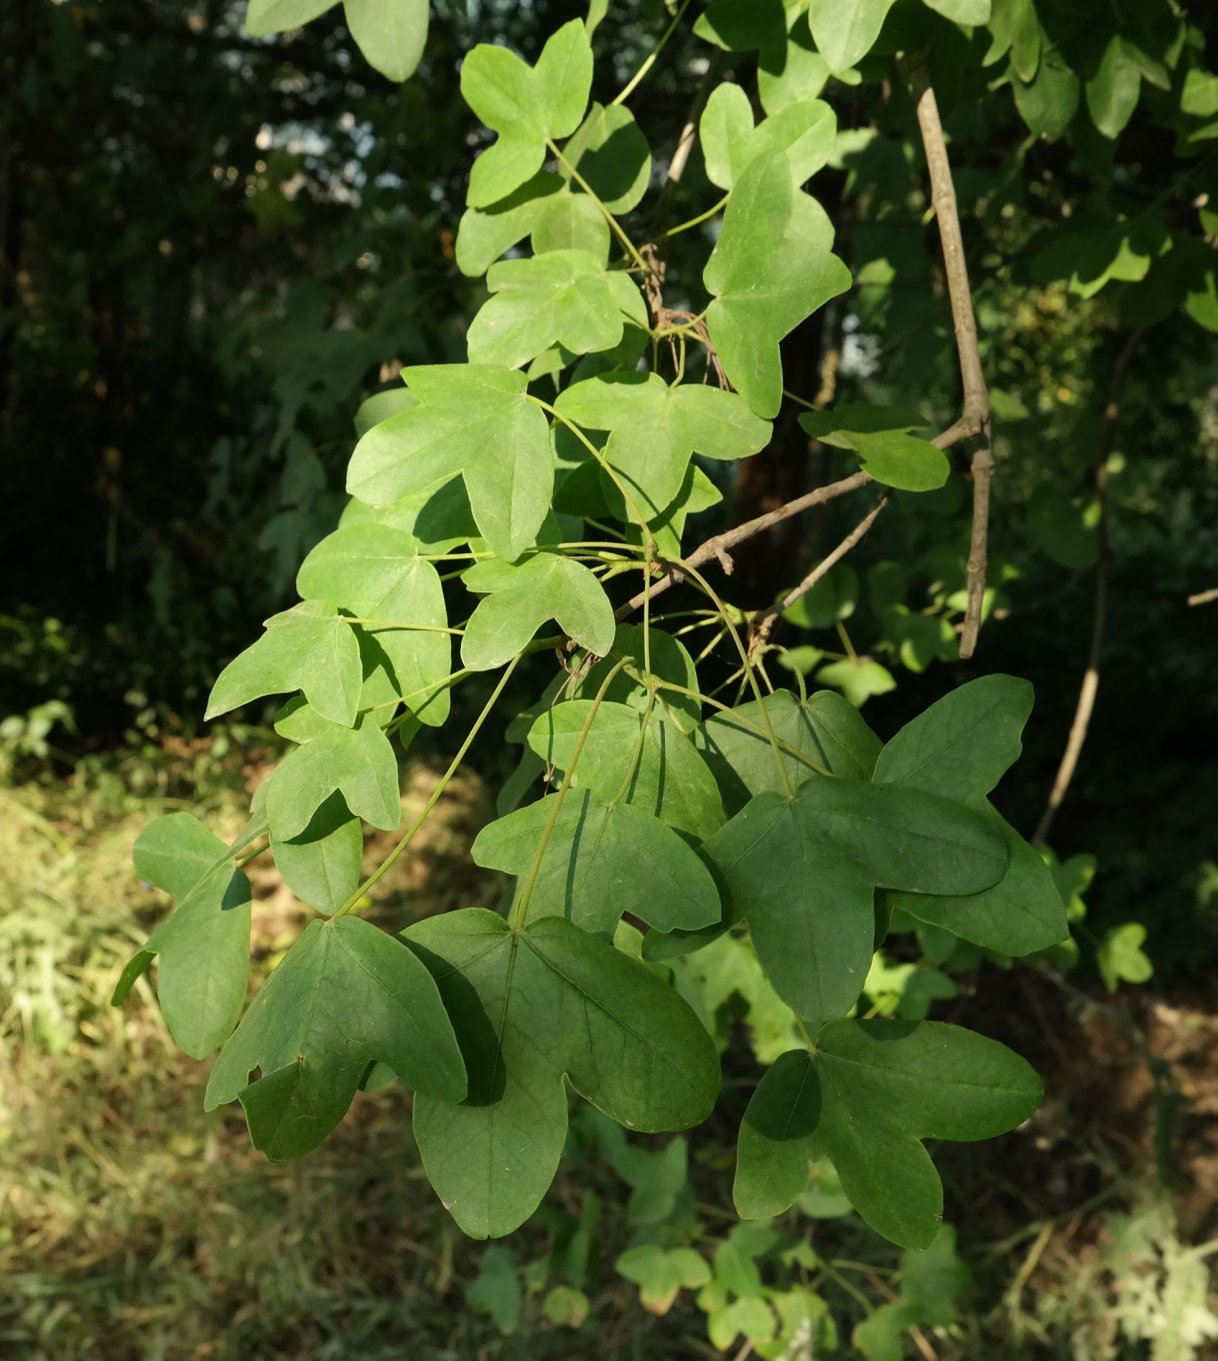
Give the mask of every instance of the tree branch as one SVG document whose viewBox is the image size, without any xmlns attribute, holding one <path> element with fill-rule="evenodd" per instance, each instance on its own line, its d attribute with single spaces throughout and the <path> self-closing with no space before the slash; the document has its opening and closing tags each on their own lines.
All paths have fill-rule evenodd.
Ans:
<svg viewBox="0 0 1218 1361">
<path fill-rule="evenodd" d="M 842 541 L 815 566 L 800 583 L 779 600 L 765 609 L 757 612 L 753 620 L 752 651 L 765 643 L 779 615 L 815 586 L 829 571 L 838 562 L 862 540 L 889 500 L 889 493 L 884 492 L 868 513 Z"/>
<path fill-rule="evenodd" d="M 1218 588 L 1213 588 L 1191 595 L 1187 599 L 1187 604 L 1191 607 L 1211 603 L 1218 600 Z"/>
<path fill-rule="evenodd" d="M 1110 555 L 1107 496 L 1108 466 L 1118 424 L 1121 397 L 1132 356 L 1144 332 L 1139 328 L 1130 333 L 1114 364 L 1097 444 L 1094 478 L 1095 493 L 1100 512 L 1097 530 L 1098 548 L 1095 582 L 1095 605 L 1088 659 L 1065 749 L 1045 808 L 1032 839 L 1034 844 L 1043 844 L 1071 783 L 1087 734 L 1096 699 L 1106 630 L 1108 570 Z"/>
<path fill-rule="evenodd" d="M 931 198 L 938 226 L 952 314 L 963 393 L 962 415 L 947 433 L 955 440 L 968 438 L 975 442 L 971 465 L 973 483 L 973 507 L 968 565 L 967 604 L 960 644 L 961 659 L 972 657 L 979 633 L 986 581 L 989 505 L 994 463 L 991 442 L 991 405 L 980 358 L 974 311 L 952 174 L 936 99 L 922 64 L 912 70 L 918 118 L 931 186 Z"/>
<path fill-rule="evenodd" d="M 713 559 L 722 560 L 735 545 L 766 531 L 794 515 L 870 484 L 872 479 L 863 471 L 814 490 L 775 509 L 706 540 L 684 560 L 684 565 L 696 568 Z M 683 578 L 683 564 L 675 563 L 667 566 L 658 580 L 650 583 L 615 612 L 616 619 L 625 618 L 639 608 L 648 596 L 653 598 Z"/>
</svg>

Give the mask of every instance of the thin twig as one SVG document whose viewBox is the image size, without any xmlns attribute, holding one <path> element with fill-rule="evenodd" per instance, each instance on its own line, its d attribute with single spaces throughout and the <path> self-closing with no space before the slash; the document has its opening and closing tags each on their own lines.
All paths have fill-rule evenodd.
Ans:
<svg viewBox="0 0 1218 1361">
<path fill-rule="evenodd" d="M 682 178 L 697 138 L 700 119 L 711 92 L 718 85 L 724 59 L 722 52 L 716 51 L 709 59 L 701 80 L 696 90 L 667 170 L 654 213 L 653 232 L 657 238 L 662 236 L 666 226 L 672 193 Z"/>
<path fill-rule="evenodd" d="M 1098 551 L 1095 573 L 1095 602 L 1089 655 L 1065 749 L 1045 808 L 1032 839 L 1034 844 L 1043 844 L 1070 785 L 1086 738 L 1095 703 L 1106 630 L 1108 589 L 1109 544 L 1107 491 L 1108 467 L 1118 424 L 1121 395 L 1133 353 L 1144 332 L 1140 328 L 1129 334 L 1113 366 L 1107 400 L 1102 416 L 1095 463 L 1094 482 L 1099 518 L 1097 529 Z"/>
<path fill-rule="evenodd" d="M 1213 588 L 1208 590 L 1197 593 L 1188 597 L 1186 602 L 1190 606 L 1196 606 L 1211 603 L 1218 599 L 1218 588 Z"/>
<path fill-rule="evenodd" d="M 841 542 L 814 567 L 802 581 L 777 602 L 757 612 L 754 618 L 750 651 L 754 652 L 766 642 L 778 616 L 814 587 L 828 572 L 837 563 L 861 541 L 889 500 L 889 493 L 884 493 L 868 513 Z"/>
<path fill-rule="evenodd" d="M 949 433 L 974 441 L 971 469 L 973 484 L 973 510 L 967 573 L 967 604 L 960 642 L 960 658 L 969 659 L 975 650 L 980 625 L 986 582 L 989 503 L 994 464 L 991 439 L 991 411 L 989 394 L 981 364 L 975 318 L 954 185 L 936 98 L 921 64 L 913 69 L 913 82 L 917 100 L 917 113 L 931 185 L 931 199 L 938 224 L 963 390 L 962 414 Z"/>
<path fill-rule="evenodd" d="M 863 471 L 825 485 L 751 520 L 718 534 L 703 542 L 685 561 L 686 566 L 696 568 L 727 553 L 738 544 L 768 530 L 796 514 L 870 484 L 872 479 Z M 672 564 L 665 568 L 660 576 L 649 588 L 652 599 L 684 577 L 681 564 Z M 625 618 L 641 606 L 649 591 L 645 590 L 638 593 L 616 611 L 617 619 Z"/>
</svg>

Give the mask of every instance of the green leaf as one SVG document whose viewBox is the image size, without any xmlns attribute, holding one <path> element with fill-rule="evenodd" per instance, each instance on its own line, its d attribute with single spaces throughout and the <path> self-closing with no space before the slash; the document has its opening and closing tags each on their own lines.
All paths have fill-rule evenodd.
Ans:
<svg viewBox="0 0 1218 1361">
<path fill-rule="evenodd" d="M 1035 1109 L 1043 1092 L 1038 1077 L 1024 1061 L 996 1041 L 943 1023 L 839 1020 L 826 1025 L 817 1037 L 815 1055 L 796 1050 L 780 1058 L 758 1087 L 742 1125 L 734 1192 L 741 1215 L 781 1214 L 803 1190 L 811 1163 L 820 1155 L 831 1158 L 850 1201 L 873 1229 L 904 1247 L 927 1248 L 935 1239 L 942 1211 L 942 1187 L 921 1140 L 928 1138 L 970 1141 L 992 1138 L 1015 1127 Z"/>
<path fill-rule="evenodd" d="M 415 404 L 415 400 L 404 386 L 397 386 L 372 395 L 363 401 L 357 410 L 354 419 L 356 435 L 360 437 L 375 425 L 408 409 Z"/>
<path fill-rule="evenodd" d="M 754 415 L 739 396 L 702 383 L 669 386 L 655 373 L 612 373 L 573 384 L 559 396 L 555 409 L 583 429 L 611 432 L 603 455 L 649 519 L 661 513 L 680 492 L 693 452 L 723 460 L 734 460 L 757 453 L 769 443 L 772 426 Z M 626 507 L 620 495 L 607 486 L 606 496 L 622 516 Z"/>
<path fill-rule="evenodd" d="M 762 107 L 772 116 L 791 104 L 819 97 L 833 74 L 823 55 L 815 50 L 809 29 L 803 24 L 797 24 L 788 37 L 771 46 L 762 45 L 758 73 L 758 93 Z M 841 72 L 838 77 L 844 84 L 855 84 L 858 80 L 857 73 Z"/>
<path fill-rule="evenodd" d="M 428 1178 L 462 1229 L 473 1238 L 497 1237 L 511 1232 L 534 1212 L 554 1176 L 566 1137 L 568 1108 L 563 1075 L 583 1098 L 626 1127 L 651 1132 L 690 1127 L 710 1114 L 720 1083 L 718 1061 L 712 1041 L 687 1005 L 647 967 L 557 917 L 539 918 L 516 933 L 494 912 L 468 909 L 419 922 L 406 932 L 405 941 L 434 973 L 460 1040 L 469 1071 L 469 1096 L 460 1104 L 420 1092 L 414 1102 L 414 1130 Z"/>
<path fill-rule="evenodd" d="M 237 1022 L 248 986 L 251 898 L 249 882 L 243 872 L 235 868 L 229 848 L 188 812 L 164 815 L 147 826 L 136 841 L 133 856 L 135 872 L 176 899 L 176 911 L 155 929 L 145 946 L 127 964 L 115 989 L 111 1003 L 120 1005 L 153 959 L 157 958 L 157 995 L 167 1024 L 177 1044 L 192 1058 L 203 1059 L 226 1039 Z"/>
<path fill-rule="evenodd" d="M 713 0 L 695 22 L 694 31 L 698 36 L 728 51 L 753 51 L 784 46 L 787 38 L 787 24 L 782 0 Z"/>
<path fill-rule="evenodd" d="M 809 8 L 809 23 L 816 46 L 834 73 L 842 72 L 852 67 L 871 50 L 877 39 L 888 13 L 895 0 L 818 0 Z"/>
<path fill-rule="evenodd" d="M 782 612 L 783 618 L 799 627 L 811 630 L 830 628 L 838 621 L 850 618 L 856 610 L 859 592 L 859 577 L 849 563 L 843 562 L 833 567 L 809 590 L 800 596 Z"/>
<path fill-rule="evenodd" d="M 1069 935 L 1065 908 L 1050 871 L 1039 853 L 991 809 L 990 814 L 994 827 L 1006 840 L 1009 858 L 1007 871 L 996 884 L 973 895 L 940 897 L 900 893 L 889 894 L 889 905 L 919 922 L 944 929 L 959 938 L 1003 954 L 1020 957 L 1051 948 Z"/>
<path fill-rule="evenodd" d="M 981 800 L 994 789 L 1004 773 L 1017 761 L 1022 751 L 1021 734 L 1033 707 L 1034 691 L 1028 681 L 996 673 L 959 686 L 905 725 L 885 746 L 875 764 L 874 779 L 878 782 L 899 784 L 967 802 Z"/>
<path fill-rule="evenodd" d="M 642 625 L 622 623 L 618 625 L 613 644 L 603 660 L 590 667 L 566 693 L 571 699 L 591 698 L 598 694 L 612 666 L 623 658 L 633 659 L 640 668 L 645 652 Z M 667 632 L 653 627 L 650 638 L 650 656 L 651 676 L 697 692 L 698 678 L 692 658 L 682 642 Z M 701 717 L 701 705 L 697 698 L 662 689 L 656 692 L 654 712 L 659 716 L 677 722 L 683 732 L 690 733 Z M 648 707 L 649 695 L 641 681 L 622 671 L 610 680 L 604 695 L 606 701 L 628 705 L 642 713 Z"/>
<path fill-rule="evenodd" d="M 467 55 L 461 69 L 461 91 L 468 104 L 482 121 L 500 137 L 475 163 L 469 181 L 468 202 L 471 207 L 485 207 L 511 193 L 541 169 L 547 141 L 566 137 L 576 130 L 587 108 L 592 76 L 592 53 L 587 31 L 581 20 L 572 20 L 554 33 L 546 43 L 535 67 L 530 67 L 507 48 L 481 43 Z"/>
<path fill-rule="evenodd" d="M 1088 108 L 1096 128 L 1107 138 L 1116 139 L 1130 120 L 1139 100 L 1141 85 L 1141 71 L 1128 43 L 1120 34 L 1114 33 L 1109 39 L 1096 71 L 1086 82 L 1085 91 Z"/>
<path fill-rule="evenodd" d="M 891 674 L 884 666 L 867 656 L 830 663 L 816 673 L 816 679 L 820 684 L 839 688 L 852 705 L 860 707 L 872 696 L 888 693 L 896 688 L 896 683 Z"/>
<path fill-rule="evenodd" d="M 711 772 L 690 741 L 670 723 L 651 719 L 622 704 L 603 702 L 597 712 L 571 783 L 572 789 L 584 789 L 605 801 L 616 800 L 625 788 L 624 801 L 658 817 L 677 830 L 703 838 L 724 823 L 723 803 Z M 559 771 L 565 771 L 590 712 L 592 701 L 575 699 L 545 710 L 534 722 L 527 737 L 530 748 Z M 631 776 L 632 761 L 643 727 L 639 765 Z"/>
<path fill-rule="evenodd" d="M 607 803 L 586 793 L 571 792 L 565 797 L 544 852 L 529 902 L 530 917 L 562 916 L 584 931 L 610 936 L 624 913 L 635 915 L 659 930 L 698 929 L 719 919 L 719 895 L 709 870 L 687 843 L 661 820 L 629 804 Z M 544 798 L 482 828 L 470 852 L 476 864 L 522 877 L 529 873 L 553 807 L 552 798 Z"/>
<path fill-rule="evenodd" d="M 263 36 L 301 27 L 335 6 L 339 0 L 250 0 L 246 17 L 246 31 L 252 36 Z"/>
<path fill-rule="evenodd" d="M 550 195 L 540 202 L 532 232 L 532 243 L 535 254 L 565 250 L 575 250 L 594 257 L 602 267 L 607 262 L 611 244 L 611 233 L 605 218 L 594 201 L 584 194 L 565 192 Z"/>
<path fill-rule="evenodd" d="M 594 101 L 585 120 L 572 136 L 564 149 L 563 176 L 570 180 L 574 170 L 609 212 L 618 215 L 632 211 L 642 199 L 650 182 L 652 163 L 650 149 L 630 110 L 619 104 L 603 105 Z"/>
<path fill-rule="evenodd" d="M 1091 219 L 1049 235 L 1047 242 L 1033 255 L 1030 271 L 1038 281 L 1045 282 L 1061 278 L 1068 279 L 1070 291 L 1085 299 L 1092 297 L 1112 281 L 1138 282 L 1146 278 L 1157 255 L 1161 253 L 1162 243 L 1144 223 L 1122 221 L 1102 222 Z"/>
<path fill-rule="evenodd" d="M 362 677 L 359 644 L 351 625 L 337 614 L 334 604 L 308 600 L 265 621 L 265 634 L 224 668 L 210 692 L 206 713 L 209 720 L 256 698 L 300 689 L 317 712 L 333 722 L 350 726 L 355 722 Z"/>
<path fill-rule="evenodd" d="M 461 272 L 470 277 L 481 277 L 500 256 L 531 234 L 540 220 L 546 205 L 564 191 L 564 183 L 560 176 L 543 169 L 506 197 L 484 208 L 467 208 L 460 220 L 455 245 L 455 258 Z"/>
<path fill-rule="evenodd" d="M 913 1305 L 900 1301 L 881 1305 L 855 1326 L 851 1341 L 867 1361 L 905 1361 L 904 1337 L 906 1330 L 918 1321 Z"/>
<path fill-rule="evenodd" d="M 764 711 L 779 741 L 810 758 L 835 775 L 857 780 L 869 779 L 881 745 L 854 707 L 833 691 L 818 691 L 801 703 L 790 691 L 780 690 L 764 699 Z M 720 786 L 729 815 L 738 812 L 755 793 L 784 790 L 785 786 L 763 720 L 763 705 L 753 701 L 709 717 L 695 741 Z M 782 748 L 781 765 L 793 787 L 816 775 L 815 769 Z"/>
<path fill-rule="evenodd" d="M 429 20 L 429 0 L 344 0 L 345 17 L 350 31 L 365 58 L 372 67 L 391 81 L 404 82 L 417 70 L 425 47 Z"/>
<path fill-rule="evenodd" d="M 816 201 L 794 189 L 790 158 L 783 152 L 755 159 L 737 182 L 724 215 L 722 230 L 704 272 L 704 284 L 715 297 L 706 313 L 706 324 L 725 372 L 754 413 L 767 419 L 777 415 L 782 399 L 782 375 L 779 342 L 804 319 L 850 286 L 850 271 L 831 251 L 834 233 L 830 220 Z"/>
<path fill-rule="evenodd" d="M 609 275 L 595 256 L 579 250 L 552 250 L 536 257 L 502 261 L 490 268 L 486 281 L 492 296 L 476 315 L 467 334 L 472 363 L 518 368 L 555 343 L 578 355 L 611 349 L 623 339 L 623 319 Z"/>
<path fill-rule="evenodd" d="M 491 1318 L 498 1330 L 505 1335 L 511 1335 L 519 1328 L 523 1307 L 523 1293 L 515 1252 L 493 1244 L 484 1251 L 478 1275 L 466 1291 L 465 1298 L 470 1308 Z"/>
<path fill-rule="evenodd" d="M 855 451 L 859 456 L 861 467 L 877 482 L 902 490 L 923 491 L 936 489 L 946 482 L 950 469 L 946 455 L 928 441 L 909 435 L 909 430 L 926 424 L 913 414 L 882 407 L 847 406 L 832 410 L 802 413 L 798 421 L 807 433 L 827 444 Z"/>
<path fill-rule="evenodd" d="M 1073 571 L 1083 571 L 1095 565 L 1099 553 L 1098 525 L 1102 509 L 1094 498 L 1070 498 L 1050 486 L 1037 487 L 1028 501 L 1027 512 L 1027 533 L 1034 544 L 1054 562 Z"/>
<path fill-rule="evenodd" d="M 1147 936 L 1146 926 L 1139 922 L 1129 922 L 1108 930 L 1097 948 L 1096 955 L 1099 971 L 1109 992 L 1116 992 L 1121 981 L 1137 984 L 1146 982 L 1153 976 L 1153 964 L 1142 948 Z"/>
<path fill-rule="evenodd" d="M 356 730 L 330 724 L 322 733 L 289 753 L 271 777 L 266 794 L 267 819 L 273 836 L 285 842 L 300 837 L 312 822 L 316 812 L 336 791 L 341 793 L 351 813 L 384 830 L 395 830 L 401 820 L 401 808 L 396 759 L 386 734 L 373 721 L 365 720 Z"/>
<path fill-rule="evenodd" d="M 674 498 L 648 526 L 660 556 L 677 557 L 681 555 L 683 535 L 689 516 L 721 503 L 723 499 L 722 492 L 698 466 L 690 464 L 680 489 Z M 636 529 L 634 533 L 641 539 L 642 530 Z"/>
<path fill-rule="evenodd" d="M 927 6 L 953 22 L 973 26 L 988 24 L 991 18 L 991 0 L 923 0 Z"/>
<path fill-rule="evenodd" d="M 682 1288 L 697 1289 L 707 1284 L 711 1278 L 710 1266 L 700 1254 L 688 1247 L 665 1248 L 655 1244 L 645 1244 L 628 1249 L 619 1256 L 613 1266 L 619 1274 L 639 1287 L 641 1302 L 648 1311 L 657 1315 L 667 1314 Z"/>
<path fill-rule="evenodd" d="M 1012 83 L 1016 105 L 1020 114 L 1030 131 L 1053 142 L 1064 136 L 1078 106 L 1080 92 L 1078 79 L 1057 49 L 1049 48 L 1043 52 L 1036 74 L 1029 83 L 1016 76 Z"/>
<path fill-rule="evenodd" d="M 383 671 L 387 692 L 411 699 L 411 708 L 423 722 L 436 727 L 447 721 L 451 698 L 444 684 L 451 672 L 451 647 L 443 588 L 434 564 L 420 558 L 418 540 L 404 530 L 367 521 L 344 525 L 323 539 L 307 556 L 297 576 L 297 588 L 302 596 L 328 598 L 368 623 L 361 625 L 365 672 Z"/>
<path fill-rule="evenodd" d="M 339 520 L 339 527 L 368 522 L 380 524 L 409 533 L 417 540 L 420 551 L 431 553 L 448 553 L 480 536 L 474 521 L 465 484 L 458 474 L 380 507 L 374 507 L 353 497 L 349 499 Z"/>
<path fill-rule="evenodd" d="M 542 1311 L 546 1319 L 556 1326 L 579 1329 L 589 1316 L 591 1305 L 587 1295 L 582 1291 L 569 1286 L 559 1285 L 548 1291 L 543 1302 Z"/>
<path fill-rule="evenodd" d="M 407 368 L 402 375 L 420 404 L 372 429 L 358 443 L 349 465 L 347 491 L 374 506 L 387 506 L 461 472 L 479 531 L 494 552 L 512 561 L 532 544 L 549 510 L 553 486 L 553 466 L 549 428 L 543 411 L 527 398 L 525 375 L 485 366 L 453 364 Z"/>
<path fill-rule="evenodd" d="M 806 780 L 791 798 L 768 791 L 757 795 L 723 828 L 703 844 L 704 853 L 714 862 L 727 889 L 730 920 L 747 920 L 757 956 L 778 993 L 799 1013 L 815 1022 L 844 1014 L 857 999 L 867 974 L 875 939 L 874 891 L 881 886 L 914 892 L 968 894 L 990 887 L 1003 875 L 1007 864 L 1006 845 L 983 814 L 937 796 L 891 786 L 834 778 Z"/>
<path fill-rule="evenodd" d="M 616 628 L 612 607 L 600 583 L 587 566 L 561 554 L 542 552 L 515 566 L 496 560 L 477 563 L 462 576 L 471 592 L 489 592 L 477 605 L 466 626 L 461 649 L 463 665 L 474 671 L 494 669 L 520 654 L 546 620 L 554 618 L 567 636 L 596 656 L 604 656 L 612 646 Z"/>
<path fill-rule="evenodd" d="M 836 139 L 836 117 L 828 104 L 812 98 L 793 102 L 755 127 L 752 109 L 745 91 L 738 85 L 722 83 L 712 92 L 700 121 L 700 136 L 708 179 L 721 188 L 730 190 L 753 161 L 778 152 L 786 152 L 795 186 L 802 185 L 829 161 Z"/>
<path fill-rule="evenodd" d="M 363 848 L 362 823 L 352 816 L 340 793 L 335 792 L 321 804 L 303 832 L 288 841 L 271 836 L 271 848 L 277 869 L 288 888 L 303 902 L 329 915 L 345 903 L 360 883 Z"/>
<path fill-rule="evenodd" d="M 900 1269 L 900 1290 L 902 1298 L 916 1310 L 920 1321 L 936 1327 L 950 1327 L 954 1320 L 956 1304 L 972 1285 L 972 1273 L 956 1252 L 957 1235 L 954 1226 L 943 1224 L 931 1246 L 921 1250 L 908 1250 L 902 1254 Z"/>
<path fill-rule="evenodd" d="M 1008 870 L 997 883 L 975 894 L 942 898 L 893 893 L 889 903 L 919 921 L 946 929 L 961 938 L 1003 953 L 1020 956 L 1048 948 L 1068 934 L 1063 905 L 1043 858 L 991 809 L 984 800 L 1021 753 L 1021 733 L 1033 706 L 1033 690 L 1027 682 L 1006 675 L 991 675 L 971 682 L 949 693 L 900 730 L 880 753 L 873 779 L 958 799 L 983 808 L 1008 847 Z"/>
<path fill-rule="evenodd" d="M 732 1199 L 742 1219 L 770 1218 L 787 1210 L 807 1190 L 811 1166 L 817 1155 L 815 1135 L 821 1118 L 822 1097 L 815 1067 L 805 1051 L 790 1051 L 778 1058 L 763 1076 L 751 1098 L 740 1128 Z"/>
<path fill-rule="evenodd" d="M 239 1098 L 246 1113 L 254 1146 L 275 1162 L 300 1156 L 316 1148 L 343 1118 L 370 1063 L 382 1060 L 406 1083 L 439 1099 L 460 1100 L 466 1092 L 465 1068 L 454 1032 L 429 972 L 398 940 L 359 918 L 348 916 L 310 924 L 265 984 L 214 1065 L 205 1096 L 205 1110 Z M 256 1082 L 248 1082 L 253 1069 L 262 1070 Z"/>
</svg>

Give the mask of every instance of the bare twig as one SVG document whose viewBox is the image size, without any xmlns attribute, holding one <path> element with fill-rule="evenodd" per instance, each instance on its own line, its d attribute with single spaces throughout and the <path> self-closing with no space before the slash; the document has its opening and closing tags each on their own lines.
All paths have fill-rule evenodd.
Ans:
<svg viewBox="0 0 1218 1361">
<path fill-rule="evenodd" d="M 777 602 L 756 613 L 753 622 L 753 633 L 750 650 L 754 651 L 766 642 L 778 616 L 814 587 L 828 572 L 836 564 L 862 540 L 889 500 L 889 493 L 884 493 L 868 513 L 841 542 L 814 567 L 802 581 Z"/>
<path fill-rule="evenodd" d="M 722 52 L 716 51 L 710 57 L 689 109 L 686 119 L 670 162 L 655 210 L 653 231 L 659 236 L 666 226 L 672 192 L 681 181 L 697 137 L 699 122 L 710 94 L 718 84 L 724 58 Z"/>
<path fill-rule="evenodd" d="M 951 169 L 934 91 L 927 82 L 924 65 L 913 70 L 919 124 L 930 178 L 932 203 L 937 220 L 952 313 L 963 392 L 962 415 L 950 430 L 954 440 L 966 438 L 974 442 L 971 469 L 973 484 L 973 511 L 968 566 L 968 597 L 960 644 L 960 657 L 967 660 L 974 652 L 980 627 L 986 580 L 989 503 L 994 464 L 991 441 L 991 411 L 988 390 L 981 365 L 974 312 Z"/>
<path fill-rule="evenodd" d="M 1214 588 L 1191 595 L 1187 599 L 1188 606 L 1196 606 L 1211 603 L 1218 600 L 1218 588 Z"/>
<path fill-rule="evenodd" d="M 1131 359 L 1144 331 L 1137 329 L 1130 333 L 1113 366 L 1097 444 L 1094 478 L 1095 493 L 1100 513 L 1097 529 L 1098 553 L 1095 574 L 1095 603 L 1088 659 L 1065 749 L 1045 808 L 1032 839 L 1034 844 L 1043 844 L 1071 783 L 1087 734 L 1097 694 L 1107 618 L 1109 547 L 1107 494 L 1108 466 L 1118 424 L 1121 396 Z"/>
<path fill-rule="evenodd" d="M 768 530 L 796 514 L 870 484 L 872 479 L 863 471 L 825 485 L 751 520 L 723 532 L 703 542 L 685 561 L 685 565 L 695 568 L 728 552 L 738 544 Z M 646 589 L 638 593 L 616 611 L 617 619 L 625 618 L 641 606 L 648 594 L 653 598 L 684 577 L 682 564 L 671 564 L 664 569 L 660 577 Z"/>
</svg>

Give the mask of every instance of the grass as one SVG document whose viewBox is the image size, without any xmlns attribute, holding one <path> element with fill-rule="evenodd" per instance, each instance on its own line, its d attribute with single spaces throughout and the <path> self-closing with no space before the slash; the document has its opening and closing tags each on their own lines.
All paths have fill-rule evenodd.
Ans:
<svg viewBox="0 0 1218 1361">
<path fill-rule="evenodd" d="M 146 977 L 125 1009 L 108 1006 L 114 978 L 164 906 L 130 874 L 130 846 L 151 815 L 191 802 L 221 834 L 239 827 L 249 784 L 263 771 L 269 754 L 249 732 L 230 743 L 163 745 L 80 767 L 72 780 L 0 789 L 0 1341 L 0 1356 L 36 1361 L 221 1361 L 285 1357 L 314 1361 L 514 1361 L 591 1355 L 599 1361 L 666 1361 L 715 1355 L 688 1291 L 663 1319 L 648 1314 L 610 1264 L 630 1240 L 625 1188 L 610 1168 L 577 1152 L 536 1221 L 509 1244 L 524 1270 L 524 1321 L 509 1337 L 466 1299 L 485 1252 L 459 1234 L 423 1178 L 410 1133 L 408 1095 L 398 1087 L 361 1098 L 325 1148 L 299 1163 L 274 1167 L 252 1152 L 238 1108 L 202 1113 L 207 1066 L 185 1060 L 167 1036 Z M 1108 1061 L 1122 1041 L 1065 1013 L 1091 1004 L 1065 997 L 1044 1024 L 1076 1039 L 1048 1084 L 1055 1095 L 1021 1141 L 951 1153 L 945 1164 L 963 1251 L 977 1280 L 967 1308 L 950 1326 L 926 1328 L 902 1345 L 924 1361 L 1191 1361 L 1206 1355 L 1211 1299 L 1206 1254 L 1188 1246 L 1154 1177 L 1156 1089 L 1131 1087 L 1128 1128 L 1107 1130 L 1085 1076 Z M 441 818 L 386 883 L 375 913 L 386 924 L 493 898 L 493 888 L 469 873 L 467 846 L 488 809 L 477 781 L 458 782 Z M 1155 1041 L 1183 1081 L 1177 1120 L 1196 1161 L 1176 1171 L 1196 1189 L 1213 1147 L 1189 1111 L 1209 1109 L 1218 1083 L 1213 1020 L 1181 1008 L 1179 1025 Z M 602 1210 L 586 1275 L 591 1317 L 577 1332 L 547 1320 L 542 1308 L 560 1246 L 582 1210 L 598 1200 Z M 710 1258 L 727 1223 L 733 1133 L 724 1122 L 690 1138 L 703 1252 Z M 856 1292 L 881 1305 L 898 1255 L 848 1221 L 815 1225 L 799 1223 L 822 1255 L 844 1258 Z M 304 919 L 269 867 L 250 867 L 257 900 L 253 972 L 264 973 L 293 939 Z M 835 1288 L 843 1357 L 862 1306 Z M 404 798 L 419 805 L 435 774 L 416 765 Z M 1194 1195 L 1189 1240 L 1218 1229 Z"/>
</svg>

